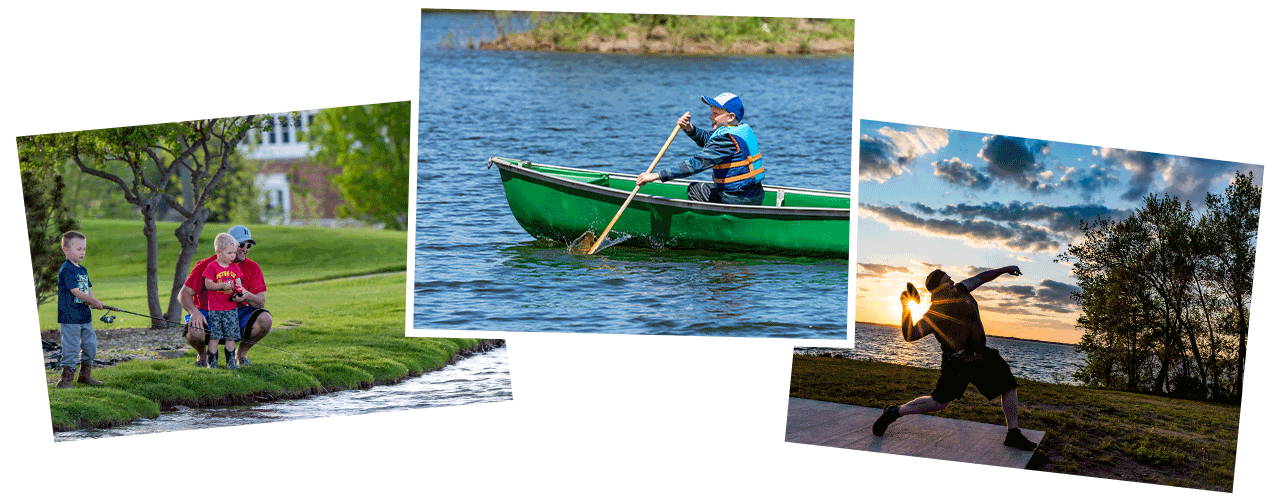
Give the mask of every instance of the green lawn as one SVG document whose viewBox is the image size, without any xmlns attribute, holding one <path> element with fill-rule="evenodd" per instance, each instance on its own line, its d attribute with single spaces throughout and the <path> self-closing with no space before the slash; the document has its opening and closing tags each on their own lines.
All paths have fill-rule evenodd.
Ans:
<svg viewBox="0 0 1280 502">
<path fill-rule="evenodd" d="M 392 382 L 444 366 L 455 354 L 480 346 L 482 340 L 404 337 L 406 236 L 402 233 L 350 229 L 284 228 L 262 226 L 252 229 L 254 238 L 262 245 L 251 250 L 250 257 L 262 263 L 268 284 L 268 307 L 274 318 L 275 329 L 251 354 L 253 365 L 237 370 L 196 368 L 192 351 L 180 359 L 131 361 L 95 370 L 94 377 L 104 382 L 102 387 L 79 385 L 71 389 L 49 388 L 50 409 L 54 430 L 120 424 L 139 417 L 155 417 L 164 405 L 202 406 L 250 402 L 263 398 L 283 398 Z M 145 255 L 136 223 L 90 221 L 81 223 L 91 245 L 85 263 L 95 284 L 95 293 L 107 303 L 145 314 L 143 275 Z M 146 325 L 150 320 L 121 313 L 113 327 Z M 41 327 L 56 327 L 55 312 L 46 306 L 41 308 Z M 160 248 L 174 253 L 175 245 Z M 95 321 L 98 330 L 109 326 Z M 389 270 L 402 272 L 368 275 Z M 205 240 L 213 238 L 209 228 Z"/>
</svg>

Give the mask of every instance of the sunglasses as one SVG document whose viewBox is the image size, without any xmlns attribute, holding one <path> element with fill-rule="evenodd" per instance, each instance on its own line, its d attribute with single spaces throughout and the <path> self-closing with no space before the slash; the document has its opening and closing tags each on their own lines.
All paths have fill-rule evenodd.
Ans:
<svg viewBox="0 0 1280 502">
<path fill-rule="evenodd" d="M 246 250 L 251 248 L 253 244 L 251 243 L 239 243 L 239 247 Z"/>
</svg>

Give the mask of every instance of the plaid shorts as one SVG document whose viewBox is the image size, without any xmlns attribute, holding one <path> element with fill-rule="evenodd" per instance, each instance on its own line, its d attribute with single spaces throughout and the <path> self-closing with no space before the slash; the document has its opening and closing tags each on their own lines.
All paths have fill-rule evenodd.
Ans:
<svg viewBox="0 0 1280 502">
<path fill-rule="evenodd" d="M 233 341 L 240 341 L 242 338 L 236 310 L 231 310 L 221 311 L 211 310 L 206 312 L 207 328 L 210 339 L 215 339 Z"/>
</svg>

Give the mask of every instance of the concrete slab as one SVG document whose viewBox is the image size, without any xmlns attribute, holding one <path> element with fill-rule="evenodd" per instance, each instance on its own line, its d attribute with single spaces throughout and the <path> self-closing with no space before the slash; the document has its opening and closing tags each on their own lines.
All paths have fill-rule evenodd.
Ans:
<svg viewBox="0 0 1280 502">
<path fill-rule="evenodd" d="M 786 442 L 825 446 L 996 466 L 1025 468 L 1034 452 L 1003 446 L 1006 426 L 979 423 L 925 415 L 913 415 L 900 418 L 891 425 L 882 437 L 872 435 L 871 426 L 883 411 L 879 409 L 797 398 L 790 398 L 786 431 Z M 1044 439 L 1045 432 L 1022 429 L 1023 434 L 1033 442 L 1039 443 Z"/>
</svg>

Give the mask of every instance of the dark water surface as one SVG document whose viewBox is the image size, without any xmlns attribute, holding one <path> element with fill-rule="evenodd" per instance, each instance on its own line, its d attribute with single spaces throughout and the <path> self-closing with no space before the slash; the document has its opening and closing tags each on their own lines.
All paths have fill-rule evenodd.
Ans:
<svg viewBox="0 0 1280 502">
<path fill-rule="evenodd" d="M 595 256 L 571 255 L 563 243 L 534 240 L 511 216 L 497 169 L 485 169 L 487 157 L 499 156 L 616 172 L 643 173 L 682 114 L 688 110 L 699 127 L 708 127 L 708 108 L 698 97 L 728 91 L 743 97 L 747 118 L 760 140 L 769 184 L 848 191 L 852 180 L 852 58 L 696 57 L 482 51 L 441 47 L 440 43 L 452 30 L 455 41 L 493 31 L 478 14 L 428 13 L 423 15 L 414 281 L 414 328 L 429 329 L 786 337 L 846 339 L 849 261 L 613 247 Z M 696 152 L 693 142 L 679 133 L 658 167 L 669 167 Z M 708 181 L 708 172 L 693 179 Z"/>
</svg>

